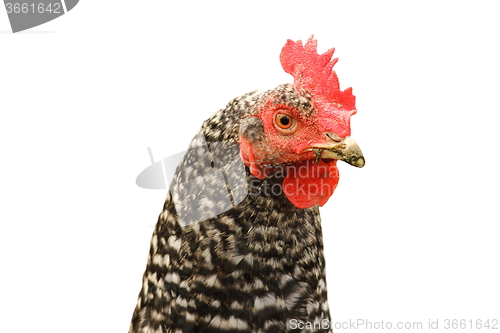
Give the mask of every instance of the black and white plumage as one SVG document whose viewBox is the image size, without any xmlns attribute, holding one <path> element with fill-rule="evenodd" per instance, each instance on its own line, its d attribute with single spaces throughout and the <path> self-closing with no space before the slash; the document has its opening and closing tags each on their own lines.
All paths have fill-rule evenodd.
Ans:
<svg viewBox="0 0 500 333">
<path fill-rule="evenodd" d="M 310 117 L 321 112 L 315 104 L 310 91 L 288 84 L 266 92 L 256 91 L 232 100 L 225 109 L 219 111 L 203 123 L 201 130 L 195 137 L 177 170 L 152 237 L 147 267 L 143 277 L 142 287 L 130 326 L 130 333 L 213 332 L 330 332 L 330 329 L 294 330 L 290 322 L 331 322 L 328 307 L 322 234 L 318 204 L 308 208 L 297 208 L 280 189 L 290 163 L 267 163 L 272 171 L 265 177 L 255 177 L 246 163 L 242 163 L 240 145 L 242 136 L 253 145 L 266 143 L 264 123 L 255 116 L 272 101 L 279 101 L 280 108 L 294 109 L 300 117 Z"/>
</svg>

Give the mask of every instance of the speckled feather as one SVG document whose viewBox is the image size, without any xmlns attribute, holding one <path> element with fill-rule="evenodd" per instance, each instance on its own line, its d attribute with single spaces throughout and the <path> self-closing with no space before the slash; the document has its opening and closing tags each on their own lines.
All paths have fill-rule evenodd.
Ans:
<svg viewBox="0 0 500 333">
<path fill-rule="evenodd" d="M 174 180 L 152 237 L 147 267 L 143 277 L 143 283 L 131 324 L 130 333 L 211 332 L 330 332 L 330 330 L 291 330 L 290 320 L 294 319 L 309 322 L 330 321 L 327 299 L 322 235 L 318 205 L 305 209 L 296 208 L 283 194 L 272 193 L 273 184 L 279 186 L 283 180 L 282 173 L 260 180 L 253 176 L 245 166 L 244 172 L 232 172 L 234 161 L 238 159 L 238 139 L 242 132 L 252 140 L 262 140 L 262 128 L 250 117 L 261 102 L 270 96 L 278 96 L 292 107 L 303 110 L 304 117 L 315 111 L 307 92 L 298 93 L 291 85 L 284 85 L 267 92 L 253 92 L 235 99 L 205 122 L 176 171 Z M 200 177 L 214 170 L 218 166 L 223 171 L 226 186 L 232 190 L 223 192 L 231 206 L 228 210 L 205 220 L 180 223 L 177 209 L 184 210 L 186 216 L 196 216 L 196 211 L 217 212 L 221 194 L 212 195 L 211 191 L 218 191 L 213 184 L 199 183 Z M 192 202 L 198 202 L 199 206 L 193 207 Z M 242 192 L 245 196 L 236 198 Z"/>
</svg>

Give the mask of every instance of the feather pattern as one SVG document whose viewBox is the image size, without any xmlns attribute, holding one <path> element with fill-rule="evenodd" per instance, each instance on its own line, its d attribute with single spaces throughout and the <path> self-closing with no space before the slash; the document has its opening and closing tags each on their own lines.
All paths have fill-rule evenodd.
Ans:
<svg viewBox="0 0 500 333">
<path fill-rule="evenodd" d="M 129 333 L 163 332 L 290 332 L 289 320 L 315 321 L 330 320 L 326 296 L 325 263 L 323 255 L 322 236 L 318 205 L 308 209 L 298 209 L 281 193 L 277 194 L 264 191 L 282 183 L 284 177 L 267 177 L 261 180 L 251 175 L 247 168 L 241 173 L 229 172 L 230 164 L 234 159 L 234 154 L 225 154 L 223 150 L 226 146 L 215 143 L 237 143 L 240 120 L 233 115 L 241 115 L 253 108 L 263 93 L 253 92 L 232 101 L 204 123 L 200 132 L 193 140 L 183 160 L 177 169 L 175 178 L 153 234 L 147 267 L 143 279 L 143 285 L 133 317 Z M 204 185 L 205 194 L 195 193 L 194 188 L 177 188 L 213 170 L 215 165 L 219 165 L 221 170 L 235 179 L 231 182 L 246 189 L 232 188 L 232 193 L 248 193 L 241 201 L 223 213 L 216 215 L 217 202 L 212 202 L 213 197 L 220 201 L 220 192 L 213 195 L 208 192 L 218 190 L 213 187 Z M 176 208 L 186 209 L 194 201 L 187 193 L 203 195 L 205 200 L 204 210 L 213 209 L 213 217 L 200 221 L 181 224 Z M 199 140 L 203 137 L 209 146 L 216 147 L 215 153 L 207 154 Z M 231 203 L 230 193 L 226 191 L 226 198 Z M 221 132 L 220 128 L 233 129 Z M 177 193 L 178 199 L 174 198 L 172 193 Z M 232 181 L 226 178 L 226 185 Z"/>
<path fill-rule="evenodd" d="M 364 167 L 364 158 L 358 145 L 350 137 L 350 118 L 356 111 L 351 89 L 340 90 L 337 75 L 331 70 L 337 59 L 332 60 L 333 48 L 319 56 L 316 42 L 312 37 L 305 43 L 288 41 L 281 52 L 281 62 L 284 70 L 294 76 L 294 84 L 284 84 L 266 92 L 255 91 L 234 99 L 204 122 L 177 168 L 164 205 L 153 233 L 147 265 L 142 281 L 142 287 L 132 319 L 129 333 L 247 332 L 251 333 L 298 332 L 330 332 L 330 316 L 328 307 L 322 232 L 318 205 L 324 205 L 333 192 L 339 179 L 336 162 L 342 160 L 357 167 Z M 296 325 L 301 322 L 313 325 Z"/>
</svg>

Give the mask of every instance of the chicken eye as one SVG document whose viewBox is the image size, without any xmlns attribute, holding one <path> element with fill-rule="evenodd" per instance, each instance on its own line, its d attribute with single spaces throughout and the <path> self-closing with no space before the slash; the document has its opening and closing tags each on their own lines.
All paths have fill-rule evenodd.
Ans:
<svg viewBox="0 0 500 333">
<path fill-rule="evenodd" d="M 293 119 L 289 116 L 288 115 L 279 113 L 275 117 L 275 122 L 278 127 L 282 129 L 290 129 L 293 123 Z"/>
</svg>

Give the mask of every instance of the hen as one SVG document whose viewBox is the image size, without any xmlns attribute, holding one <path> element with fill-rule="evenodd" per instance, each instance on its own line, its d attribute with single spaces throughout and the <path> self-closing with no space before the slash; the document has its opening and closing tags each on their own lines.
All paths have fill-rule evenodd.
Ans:
<svg viewBox="0 0 500 333">
<path fill-rule="evenodd" d="M 131 323 L 130 333 L 149 332 L 331 332 L 328 304 L 319 207 L 326 203 L 337 185 L 339 177 L 336 162 L 341 160 L 358 167 L 364 166 L 364 158 L 357 144 L 350 137 L 350 118 L 356 111 L 351 88 L 341 91 L 336 74 L 331 69 L 338 59 L 332 59 L 334 48 L 320 55 L 316 51 L 318 42 L 311 37 L 306 44 L 289 40 L 283 48 L 280 58 L 283 69 L 294 77 L 294 83 L 282 85 L 265 92 L 255 91 L 234 99 L 223 109 L 204 122 L 177 169 L 153 235 L 142 287 Z"/>
</svg>

